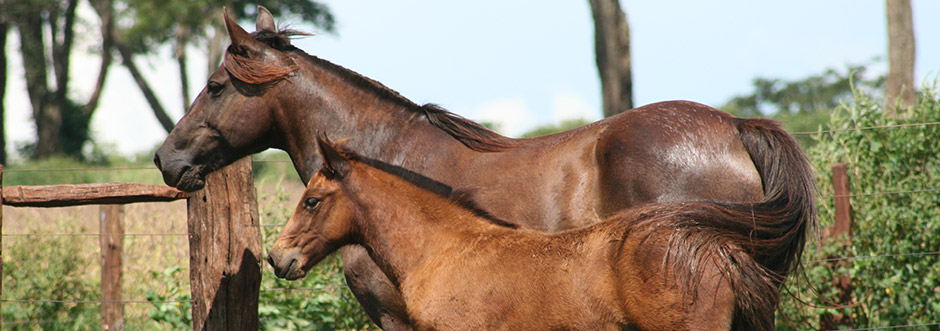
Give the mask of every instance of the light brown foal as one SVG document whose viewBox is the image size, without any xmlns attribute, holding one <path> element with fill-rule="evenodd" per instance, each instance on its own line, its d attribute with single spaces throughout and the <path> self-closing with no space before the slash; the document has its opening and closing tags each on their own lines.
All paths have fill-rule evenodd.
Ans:
<svg viewBox="0 0 940 331">
<path fill-rule="evenodd" d="M 269 261 L 278 277 L 296 280 L 334 250 L 349 244 L 362 245 L 403 295 L 409 320 L 418 329 L 471 330 L 538 330 L 561 329 L 596 330 L 638 329 L 643 330 L 688 330 L 771 329 L 777 294 L 775 279 L 735 242 L 734 234 L 724 234 L 722 229 L 699 224 L 724 217 L 738 217 L 746 205 L 698 203 L 649 204 L 627 210 L 591 227 L 553 234 L 517 228 L 478 209 L 462 195 L 449 199 L 426 189 L 426 180 L 382 163 L 337 150 L 328 142 L 320 140 L 324 166 L 310 181 L 298 207 L 269 253 Z"/>
</svg>

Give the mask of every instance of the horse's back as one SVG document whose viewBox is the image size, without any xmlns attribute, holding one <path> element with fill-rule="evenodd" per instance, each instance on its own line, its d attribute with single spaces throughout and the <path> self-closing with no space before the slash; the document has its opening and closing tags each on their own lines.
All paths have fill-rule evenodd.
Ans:
<svg viewBox="0 0 940 331">
<path fill-rule="evenodd" d="M 722 201 L 758 201 L 762 196 L 761 178 L 741 140 L 736 125 L 738 120 L 729 114 L 705 105 L 686 101 L 668 101 L 643 106 L 603 120 L 604 129 L 599 134 L 595 151 L 598 166 L 603 218 L 621 209 L 648 202 L 691 201 L 709 200 Z"/>
</svg>

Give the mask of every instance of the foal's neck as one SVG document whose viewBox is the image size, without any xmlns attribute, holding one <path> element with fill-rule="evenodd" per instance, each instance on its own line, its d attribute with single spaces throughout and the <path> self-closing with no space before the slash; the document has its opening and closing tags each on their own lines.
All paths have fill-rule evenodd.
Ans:
<svg viewBox="0 0 940 331">
<path fill-rule="evenodd" d="M 361 177 L 369 180 L 360 182 L 357 187 L 368 187 L 368 190 L 357 189 L 355 199 L 362 213 L 357 226 L 361 245 L 366 247 L 373 259 L 390 279 L 397 284 L 414 270 L 428 262 L 430 258 L 444 256 L 448 250 L 467 248 L 472 238 L 481 233 L 493 233 L 503 231 L 512 231 L 489 222 L 476 215 L 474 212 L 454 204 L 444 197 L 423 189 L 397 177 L 369 167 Z M 366 170 L 358 167 L 355 171 Z"/>
</svg>

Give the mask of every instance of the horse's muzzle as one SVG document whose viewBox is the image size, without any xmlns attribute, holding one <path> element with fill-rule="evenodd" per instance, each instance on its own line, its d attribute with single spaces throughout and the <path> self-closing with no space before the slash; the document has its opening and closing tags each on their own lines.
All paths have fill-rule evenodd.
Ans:
<svg viewBox="0 0 940 331">
<path fill-rule="evenodd" d="M 272 248 L 269 252 L 267 260 L 274 270 L 276 276 L 283 279 L 292 280 L 298 279 L 304 277 L 307 272 L 303 270 L 301 261 L 299 259 L 301 250 L 297 249 L 281 250 L 283 249 Z"/>
<path fill-rule="evenodd" d="M 154 156 L 154 163 L 161 172 L 164 182 L 168 185 L 184 191 L 191 192 L 202 188 L 205 184 L 205 179 L 189 161 L 184 158 L 174 157 L 161 148 L 157 150 Z"/>
</svg>

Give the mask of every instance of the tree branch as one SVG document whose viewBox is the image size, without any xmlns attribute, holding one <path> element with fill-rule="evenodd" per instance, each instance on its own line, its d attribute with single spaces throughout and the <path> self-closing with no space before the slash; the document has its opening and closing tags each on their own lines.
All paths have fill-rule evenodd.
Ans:
<svg viewBox="0 0 940 331">
<path fill-rule="evenodd" d="M 98 75 L 96 80 L 95 87 L 88 101 L 83 107 L 83 116 L 90 117 L 94 112 L 98 105 L 108 71 L 113 60 L 112 51 L 114 30 L 113 29 L 113 0 L 98 0 L 96 1 L 91 1 L 94 8 L 98 14 L 101 20 L 101 34 L 102 38 L 101 55 L 101 61 Z"/>
<path fill-rule="evenodd" d="M 190 100 L 188 78 L 188 74 L 186 68 L 186 61 L 187 57 L 186 48 L 189 38 L 189 30 L 181 26 L 177 28 L 177 36 L 175 48 L 176 48 L 176 57 L 180 75 L 181 87 L 181 93 L 184 112 L 188 112 L 191 101 Z"/>
<path fill-rule="evenodd" d="M 133 61 L 133 56 L 131 51 L 119 41 L 115 40 L 114 45 L 118 50 L 122 58 L 122 63 L 129 71 L 150 105 L 158 121 L 168 134 L 173 129 L 174 123 L 169 117 L 152 90 Z"/>
</svg>

